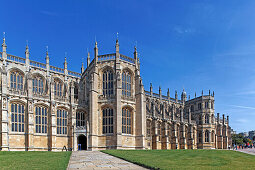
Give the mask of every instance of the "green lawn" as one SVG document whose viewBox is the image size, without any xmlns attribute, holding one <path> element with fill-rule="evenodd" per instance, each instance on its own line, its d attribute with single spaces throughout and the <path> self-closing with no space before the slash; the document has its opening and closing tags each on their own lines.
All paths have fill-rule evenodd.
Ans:
<svg viewBox="0 0 255 170">
<path fill-rule="evenodd" d="M 199 170 L 206 169 L 255 169 L 255 156 L 243 153 L 230 150 L 170 150 L 106 150 L 101 152 L 103 152 L 123 159 L 140 165 L 144 165 L 149 168 L 172 169 L 201 169 Z"/>
<path fill-rule="evenodd" d="M 6 169 L 4 170 L 15 169 L 20 169 L 24 170 L 29 169 L 40 169 L 44 170 L 55 169 L 61 169 L 65 170 L 68 164 L 71 153 L 72 152 L 46 152 L 48 151 L 42 152 L 35 152 L 31 151 L 27 152 L 19 151 L 21 152 L 5 152 L 1 151 L 0 154 L 0 168 L 1 170 Z"/>
</svg>

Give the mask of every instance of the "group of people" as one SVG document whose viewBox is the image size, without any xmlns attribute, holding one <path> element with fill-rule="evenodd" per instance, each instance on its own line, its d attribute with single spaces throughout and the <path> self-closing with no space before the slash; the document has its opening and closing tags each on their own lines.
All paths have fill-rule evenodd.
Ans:
<svg viewBox="0 0 255 170">
<path fill-rule="evenodd" d="M 233 148 L 232 146 L 233 150 L 237 150 L 238 148 L 241 149 L 254 148 L 255 148 L 255 143 L 251 144 L 248 143 L 244 144 L 239 145 L 233 144 Z M 229 151 L 231 147 L 230 148 L 230 144 L 228 147 Z"/>
</svg>

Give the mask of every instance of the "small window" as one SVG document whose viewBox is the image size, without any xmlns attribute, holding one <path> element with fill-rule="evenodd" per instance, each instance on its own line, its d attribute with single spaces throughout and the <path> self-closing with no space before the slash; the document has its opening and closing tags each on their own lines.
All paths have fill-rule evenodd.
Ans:
<svg viewBox="0 0 255 170">
<path fill-rule="evenodd" d="M 201 103 L 198 103 L 198 108 L 199 110 L 203 108 L 202 107 Z"/>
<path fill-rule="evenodd" d="M 207 113 L 205 116 L 205 124 L 209 124 L 209 115 Z"/>
<path fill-rule="evenodd" d="M 194 105 L 191 105 L 191 112 L 194 112 Z"/>
<path fill-rule="evenodd" d="M 205 102 L 205 108 L 209 108 L 208 102 Z"/>
</svg>

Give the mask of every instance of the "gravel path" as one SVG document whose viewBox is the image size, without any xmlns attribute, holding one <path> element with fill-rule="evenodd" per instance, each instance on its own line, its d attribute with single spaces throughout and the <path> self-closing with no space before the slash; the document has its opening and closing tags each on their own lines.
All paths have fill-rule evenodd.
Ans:
<svg viewBox="0 0 255 170">
<path fill-rule="evenodd" d="M 137 169 L 142 170 L 146 168 L 144 168 L 129 162 L 123 160 L 98 151 L 73 151 L 67 169 L 67 170 L 82 169 L 89 169 L 93 170 L 98 169 L 116 169 L 135 170 Z"/>
<path fill-rule="evenodd" d="M 251 148 L 246 148 L 248 149 L 238 149 L 235 151 L 243 152 L 248 154 L 255 155 L 255 148 L 249 149 Z"/>
</svg>

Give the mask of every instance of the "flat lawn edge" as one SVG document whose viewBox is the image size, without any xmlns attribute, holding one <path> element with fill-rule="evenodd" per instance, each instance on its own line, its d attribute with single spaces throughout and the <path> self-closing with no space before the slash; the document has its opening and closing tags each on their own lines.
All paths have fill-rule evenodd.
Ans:
<svg viewBox="0 0 255 170">
<path fill-rule="evenodd" d="M 100 152 L 113 156 L 126 161 L 132 163 L 143 167 L 149 169 L 161 169 L 156 167 L 155 167 L 143 164 L 144 163 L 137 162 L 133 161 L 135 162 L 129 160 L 129 159 L 124 158 L 113 154 L 112 153 L 108 153 L 107 150 L 101 150 Z"/>
<path fill-rule="evenodd" d="M 43 169 L 41 170 L 48 169 L 63 169 L 67 170 L 72 153 L 73 152 L 61 152 L 41 151 L 0 151 L 0 169 L 2 170 L 17 169 L 39 169 L 37 170 Z"/>
<path fill-rule="evenodd" d="M 188 169 L 186 168 L 193 169 L 231 169 L 229 170 L 238 169 L 254 169 L 255 165 L 255 156 L 245 153 L 235 151 L 223 150 L 172 150 L 174 151 L 166 150 L 104 150 L 100 152 L 113 156 L 131 163 L 133 163 L 142 167 L 150 169 Z"/>
</svg>

